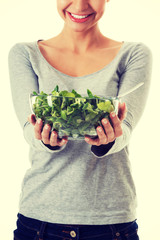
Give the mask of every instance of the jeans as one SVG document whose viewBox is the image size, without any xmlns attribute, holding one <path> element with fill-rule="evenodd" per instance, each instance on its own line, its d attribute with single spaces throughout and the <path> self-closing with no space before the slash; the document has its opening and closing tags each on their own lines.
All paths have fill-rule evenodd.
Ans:
<svg viewBox="0 0 160 240">
<path fill-rule="evenodd" d="M 14 232 L 14 240 L 139 240 L 138 233 L 137 234 L 138 228 L 138 224 L 137 226 L 136 220 L 132 222 L 124 223 L 120 224 L 102 225 L 77 225 L 55 224 L 49 223 L 26 217 L 18 213 L 17 228 Z"/>
</svg>

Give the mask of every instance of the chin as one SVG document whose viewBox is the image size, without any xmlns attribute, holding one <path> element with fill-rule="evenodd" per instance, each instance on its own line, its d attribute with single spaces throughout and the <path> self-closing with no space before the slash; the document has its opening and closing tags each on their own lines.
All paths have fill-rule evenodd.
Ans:
<svg viewBox="0 0 160 240">
<path fill-rule="evenodd" d="M 80 27 L 70 27 L 71 30 L 75 32 L 82 32 L 87 30 L 89 29 L 85 29 Z"/>
<path fill-rule="evenodd" d="M 72 25 L 72 23 L 70 24 L 66 23 L 67 28 L 73 31 L 79 33 L 77 32 L 82 32 L 80 33 L 85 32 L 92 30 L 95 26 L 96 26 L 97 22 L 93 22 L 91 23 L 90 21 L 90 24 L 86 24 L 86 25 L 82 23 L 81 25 L 81 23 L 77 24 L 73 23 Z"/>
</svg>

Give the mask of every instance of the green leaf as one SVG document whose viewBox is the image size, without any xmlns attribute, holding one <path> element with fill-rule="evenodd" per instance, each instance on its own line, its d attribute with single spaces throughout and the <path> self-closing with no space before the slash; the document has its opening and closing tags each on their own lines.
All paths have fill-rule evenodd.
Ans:
<svg viewBox="0 0 160 240">
<path fill-rule="evenodd" d="M 113 105 L 112 105 L 110 100 L 106 100 L 108 101 L 98 103 L 97 106 L 100 110 L 107 112 L 109 112 L 109 113 L 114 110 L 114 109 Z"/>
<path fill-rule="evenodd" d="M 37 96 L 38 95 L 36 91 L 33 91 L 33 95 Z"/>
<path fill-rule="evenodd" d="M 54 91 L 59 92 L 59 86 L 57 84 L 54 90 Z"/>
<path fill-rule="evenodd" d="M 92 93 L 89 89 L 87 89 L 87 93 L 89 97 L 89 98 L 93 98 L 94 97 Z"/>
<path fill-rule="evenodd" d="M 75 94 L 73 93 L 71 93 L 66 90 L 62 91 L 58 94 L 61 96 L 66 97 L 75 97 Z"/>
<path fill-rule="evenodd" d="M 61 112 L 61 116 L 65 121 L 67 118 L 67 113 L 66 115 L 67 111 L 66 110 L 62 110 Z"/>
<path fill-rule="evenodd" d="M 88 114 L 87 114 L 85 118 L 85 121 L 90 121 L 96 117 L 94 116 L 98 115 L 93 112 L 92 112 Z"/>
<path fill-rule="evenodd" d="M 58 92 L 54 90 L 54 91 L 51 92 L 53 96 L 59 96 L 59 92 Z"/>
<path fill-rule="evenodd" d="M 74 89 L 72 89 L 72 93 L 76 96 L 74 97 L 83 97 L 81 95 L 77 93 Z"/>
<path fill-rule="evenodd" d="M 67 115 L 68 115 L 72 114 L 75 110 L 73 107 L 69 106 L 67 108 Z"/>
<path fill-rule="evenodd" d="M 47 96 L 47 94 L 42 91 L 40 93 L 41 96 Z"/>
</svg>

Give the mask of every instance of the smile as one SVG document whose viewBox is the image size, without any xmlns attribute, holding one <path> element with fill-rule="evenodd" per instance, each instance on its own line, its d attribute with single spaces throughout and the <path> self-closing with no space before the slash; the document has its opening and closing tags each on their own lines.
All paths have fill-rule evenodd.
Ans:
<svg viewBox="0 0 160 240">
<path fill-rule="evenodd" d="M 76 15 L 71 13 L 71 14 L 74 18 L 81 19 L 88 17 L 90 14 L 88 15 Z"/>
<path fill-rule="evenodd" d="M 88 21 L 90 18 L 94 13 L 88 14 L 86 15 L 74 14 L 67 11 L 67 13 L 72 21 L 75 22 L 80 23 Z"/>
</svg>

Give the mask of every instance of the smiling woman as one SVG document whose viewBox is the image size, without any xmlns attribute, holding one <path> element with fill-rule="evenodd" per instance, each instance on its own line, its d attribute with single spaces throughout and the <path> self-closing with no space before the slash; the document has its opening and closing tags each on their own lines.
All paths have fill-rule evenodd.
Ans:
<svg viewBox="0 0 160 240">
<path fill-rule="evenodd" d="M 61 1 L 57 0 L 57 8 L 60 15 L 65 21 L 68 25 L 76 28 L 80 30 L 82 28 L 87 28 L 85 29 L 92 27 L 97 24 L 97 23 L 102 16 L 104 12 L 105 8 L 105 3 L 109 1 L 110 0 L 105 0 L 93 1 L 95 0 L 87 1 L 68 1 L 70 0 L 64 1 L 63 0 Z M 78 24 L 70 25 L 73 23 L 87 23 L 82 25 Z M 83 20 L 79 21 L 80 18 L 83 18 Z"/>
<path fill-rule="evenodd" d="M 131 173 L 128 147 L 132 133 L 141 118 L 147 100 L 151 77 L 152 55 L 150 50 L 144 43 L 138 42 L 117 41 L 104 36 L 101 32 L 98 24 L 104 13 L 108 0 L 57 0 L 57 9 L 64 22 L 63 28 L 59 35 L 46 40 L 40 39 L 33 42 L 19 42 L 10 49 L 9 56 L 9 71 L 13 101 L 17 116 L 24 133 L 24 137 L 30 147 L 30 155 L 31 167 L 25 174 L 22 187 L 17 224 L 17 228 L 14 232 L 14 239 L 23 240 L 75 239 L 80 240 L 84 239 L 101 240 L 126 239 L 138 240 L 138 226 L 136 220 L 137 197 L 133 178 Z M 135 91 L 123 97 L 118 109 L 118 113 L 109 112 L 109 121 L 106 117 L 100 120 L 96 129 L 97 135 L 94 139 L 87 135 L 82 140 L 69 140 L 68 136 L 60 137 L 57 130 L 51 128 L 51 124 L 43 123 L 42 119 L 38 119 L 31 112 L 28 97 L 30 93 L 35 92 L 51 93 L 57 84 L 63 92 L 76 92 L 83 96 L 88 88 L 98 96 L 107 97 L 117 97 L 143 81 L 144 85 Z M 93 108 L 90 104 L 86 110 L 93 112 Z M 58 113 L 52 109 L 52 118 Z M 42 104 L 41 100 L 38 104 Z"/>
</svg>

